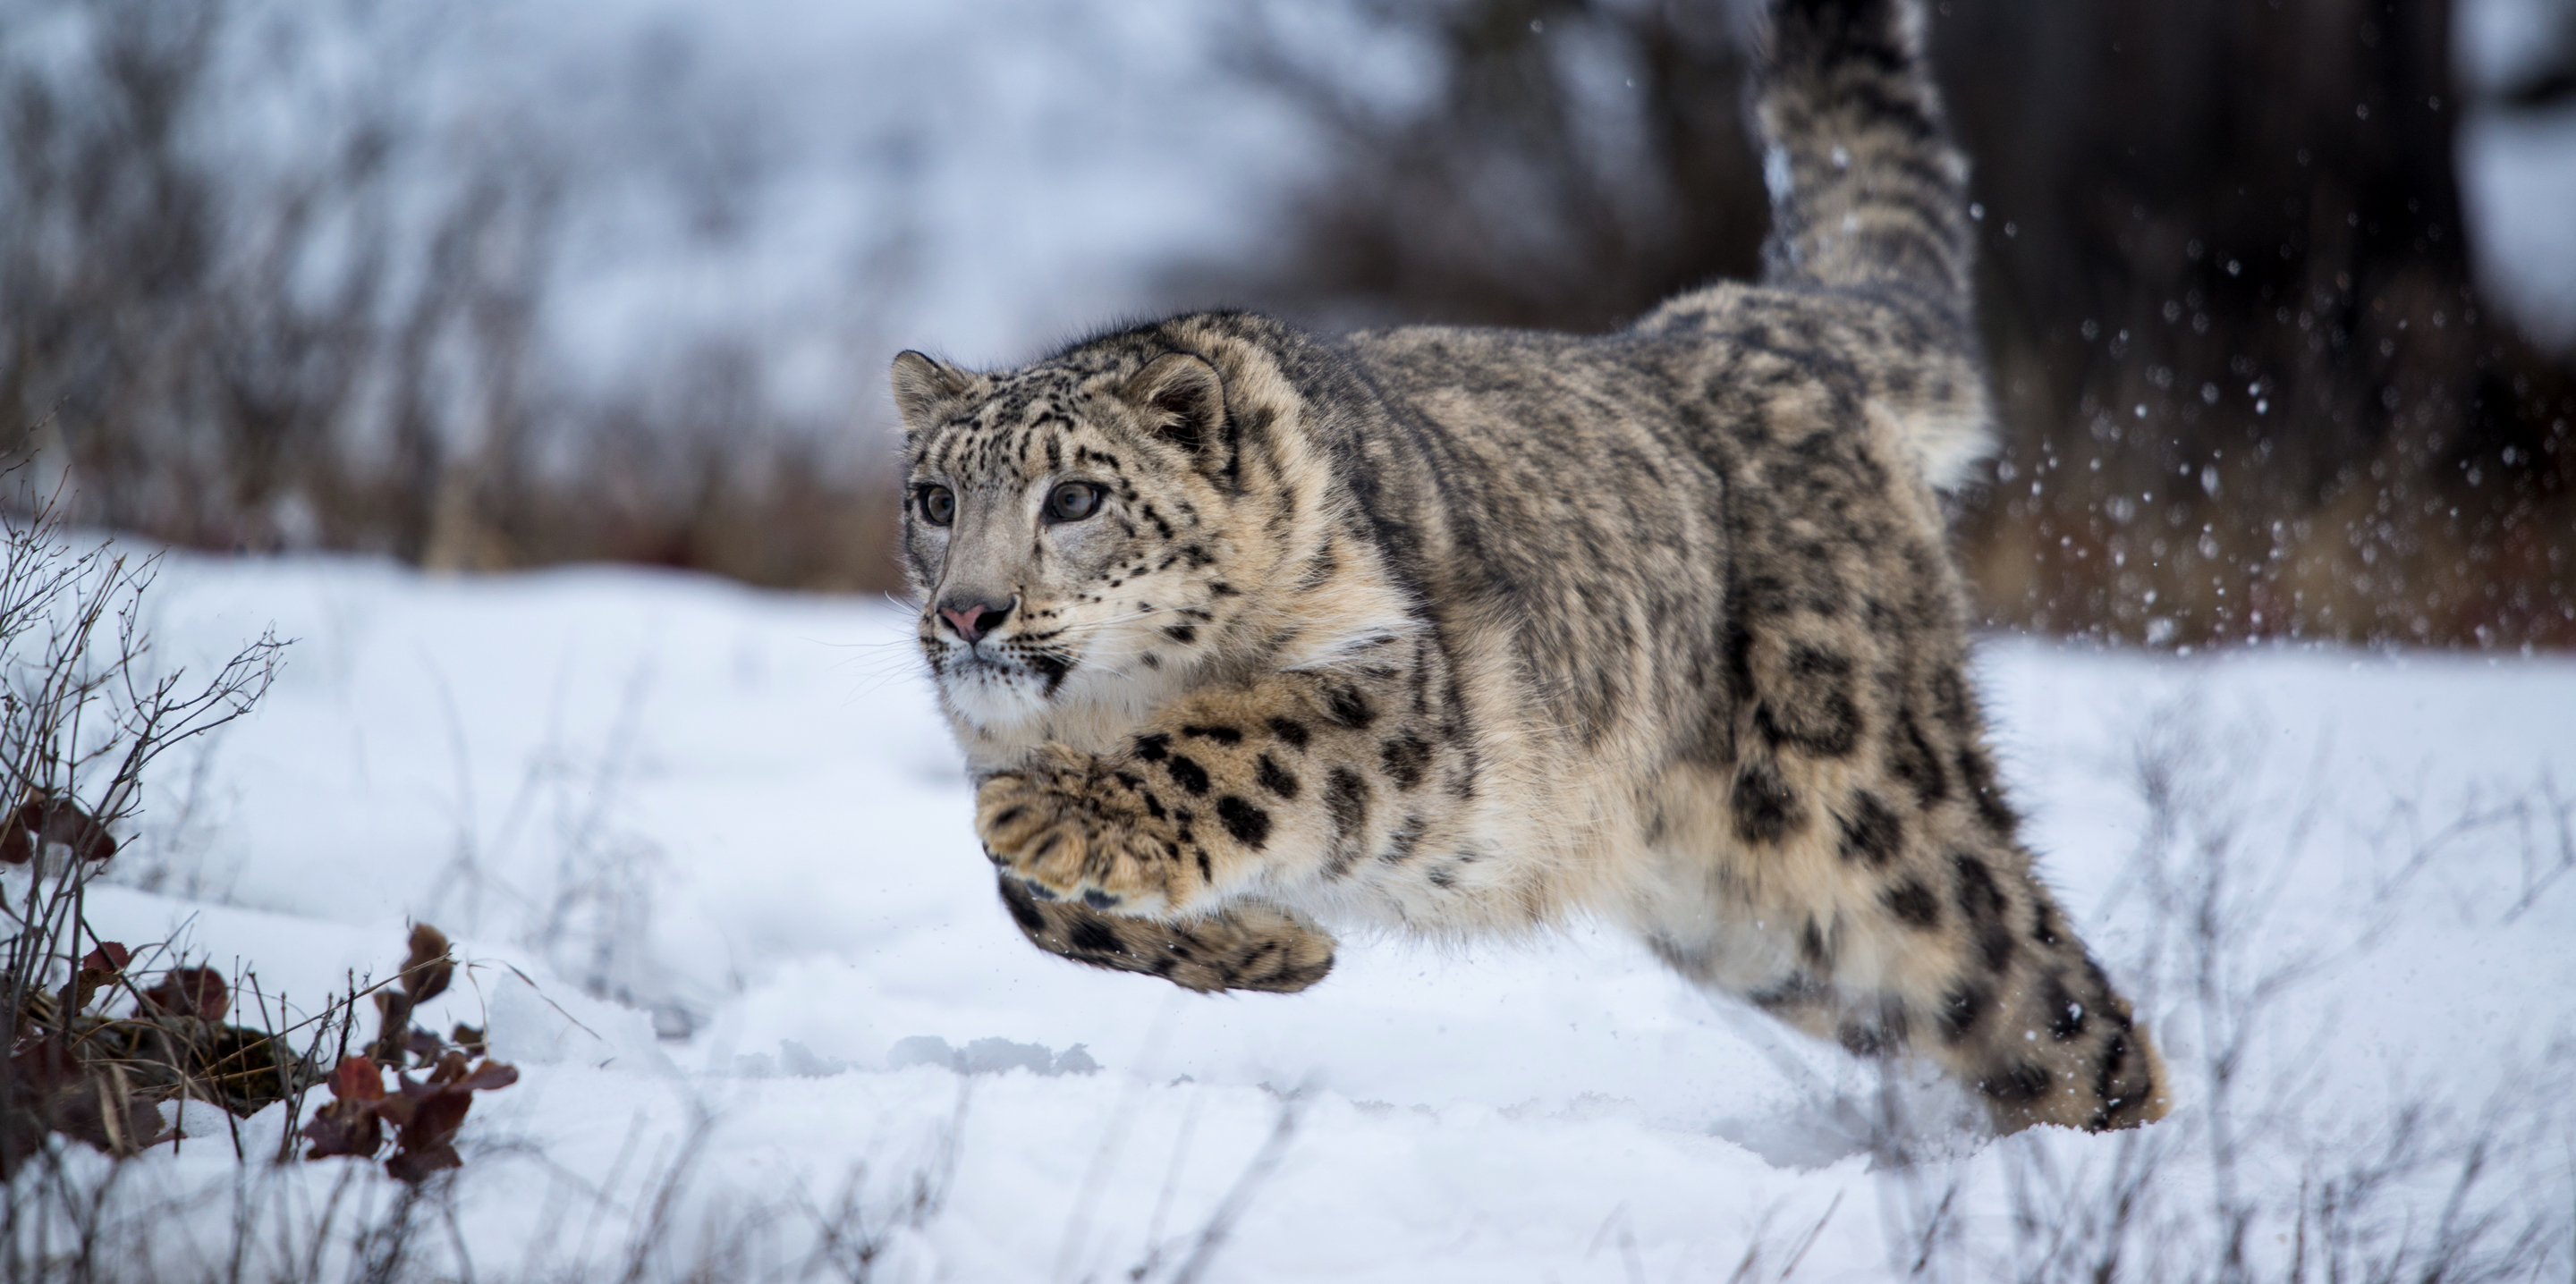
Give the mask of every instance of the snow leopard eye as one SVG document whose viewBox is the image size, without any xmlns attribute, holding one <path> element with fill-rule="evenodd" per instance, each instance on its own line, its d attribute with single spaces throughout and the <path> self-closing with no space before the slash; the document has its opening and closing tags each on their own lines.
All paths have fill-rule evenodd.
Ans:
<svg viewBox="0 0 2576 1284">
<path fill-rule="evenodd" d="M 932 526 L 945 527 L 951 524 L 955 515 L 956 503 L 954 494 L 947 487 L 935 486 L 923 486 L 917 493 L 917 507 L 922 519 Z"/>
<path fill-rule="evenodd" d="M 1046 515 L 1051 521 L 1060 522 L 1078 521 L 1093 515 L 1097 511 L 1102 488 L 1089 482 L 1068 482 L 1059 485 L 1051 492 L 1045 509 Z"/>
</svg>

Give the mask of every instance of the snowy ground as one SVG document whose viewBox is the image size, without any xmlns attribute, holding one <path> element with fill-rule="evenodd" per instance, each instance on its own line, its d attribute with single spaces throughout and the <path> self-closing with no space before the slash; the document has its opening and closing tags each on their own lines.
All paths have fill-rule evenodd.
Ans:
<svg viewBox="0 0 2576 1284">
<path fill-rule="evenodd" d="M 654 572 L 583 570 L 484 580 L 434 580 L 373 562 L 173 559 L 152 595 L 161 662 L 204 664 L 272 622 L 296 645 L 261 713 L 164 778 L 121 879 L 91 894 L 92 919 L 129 943 L 172 935 L 305 1008 L 358 972 L 391 970 L 409 916 L 446 927 L 471 965 L 423 1022 L 485 1024 L 522 1083 L 480 1099 L 462 1138 L 467 1162 L 414 1251 L 480 1278 L 664 1275 L 721 1260 L 720 1279 L 797 1273 L 825 1224 L 885 1233 L 878 1279 L 1180 1279 L 1195 1252 L 1208 1279 L 1594 1280 L 1738 1278 L 1883 1278 L 1930 1241 L 1960 1279 L 2016 1273 L 2141 1163 L 2153 1246 L 2192 1260 L 2226 1199 L 2249 1206 L 2258 1261 L 2286 1253 L 2302 1182 L 2351 1181 L 2397 1149 L 2371 1214 L 2421 1247 L 2490 1210 L 2563 1277 L 2575 1136 L 2563 1108 L 2576 1023 L 2576 864 L 2576 661 L 2290 650 L 2154 656 L 1992 640 L 1982 672 L 2031 837 L 2083 929 L 2155 1025 L 2180 1082 L 2181 1110 L 2142 1137 L 1984 1140 L 1941 1123 L 1960 1103 L 1938 1085 L 1898 1084 L 1900 1166 L 1869 1152 L 1874 1080 L 1855 1064 L 1686 987 L 1629 942 L 1595 931 L 1442 953 L 1391 940 L 1346 941 L 1336 973 L 1307 995 L 1208 998 L 1068 964 L 1024 945 L 994 900 L 956 761 L 914 669 L 908 616 L 882 603 L 772 595 Z M 129 1167 L 118 1208 L 197 1192 L 192 1216 L 153 1215 L 153 1270 L 174 1279 L 189 1252 L 230 1253 L 234 1148 L 213 1111 L 187 1118 L 198 1138 Z M 279 1227 L 315 1227 L 339 1188 L 344 1231 L 389 1208 L 393 1185 L 339 1160 L 257 1174 L 246 1186 Z M 2484 1135 L 2480 1182 L 2446 1215 L 2460 1145 Z M 2233 1031 L 2247 1034 L 2231 1096 L 2213 1094 L 2212 1065 Z M 2164 764 L 2171 802 L 2151 809 L 2139 763 Z M 274 1108 L 242 1133 L 274 1150 Z M 2012 1221 L 2037 1188 L 2058 1212 Z"/>
</svg>

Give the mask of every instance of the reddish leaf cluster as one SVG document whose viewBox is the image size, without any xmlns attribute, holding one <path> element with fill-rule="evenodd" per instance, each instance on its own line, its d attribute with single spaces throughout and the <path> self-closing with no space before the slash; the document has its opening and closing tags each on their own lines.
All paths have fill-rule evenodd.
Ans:
<svg viewBox="0 0 2576 1284">
<path fill-rule="evenodd" d="M 9 1040 L 9 1060 L 0 1077 L 0 1173 L 11 1172 L 53 1132 L 116 1154 L 130 1154 L 173 1136 L 157 1107 L 174 1097 L 208 1100 L 246 1117 L 272 1102 L 299 1094 L 316 1073 L 267 1032 L 221 1023 L 231 1000 L 223 975 L 206 967 L 167 968 L 147 990 L 128 974 L 133 952 L 120 942 L 100 941 L 80 961 L 64 991 L 38 991 L 0 1018 Z M 96 1012 L 107 992 L 120 987 L 138 998 L 133 1012 L 118 1017 Z"/>
<path fill-rule="evenodd" d="M 190 1016 L 207 1021 L 219 1020 L 229 1008 L 229 990 L 221 975 L 211 968 L 190 967 L 168 969 L 156 985 L 141 994 L 144 1003 L 156 1013 L 172 1016 Z"/>
<path fill-rule="evenodd" d="M 76 1041 L 67 1042 L 49 994 L 14 1015 L 7 1073 L 5 1120 L 0 1120 L 0 1173 L 11 1173 L 40 1146 L 46 1133 L 59 1133 L 114 1153 L 132 1153 L 163 1138 L 165 1127 L 154 1100 L 123 1074 L 112 1069 L 105 1073 L 90 1064 Z M 122 943 L 100 942 L 82 961 L 72 980 L 72 1013 L 86 1009 L 99 990 L 114 982 L 132 956 Z"/>
<path fill-rule="evenodd" d="M 121 943 L 101 941 L 80 961 L 65 989 L 38 991 L 0 1014 L 9 1058 L 0 1068 L 0 1180 L 44 1148 L 48 1134 L 60 1134 L 117 1154 L 131 1154 L 172 1135 L 159 1114 L 158 1103 L 177 1097 L 212 1100 L 245 1117 L 276 1100 L 297 1100 L 321 1074 L 271 1033 L 221 1023 L 233 997 L 223 975 L 208 967 L 173 967 L 153 977 L 128 977 L 133 953 Z M 443 992 L 453 977 L 448 941 L 435 927 L 415 926 L 395 988 L 377 994 L 384 1022 L 371 1055 L 349 1057 L 328 1077 L 335 1097 L 300 1132 L 312 1142 L 310 1157 L 378 1154 L 391 1124 L 396 1150 L 386 1163 L 389 1174 L 412 1183 L 461 1163 L 453 1145 L 475 1092 L 507 1087 L 518 1079 L 515 1068 L 485 1059 L 480 1030 L 456 1026 L 457 1049 L 409 1022 L 415 1004 Z M 111 986 L 137 996 L 134 1012 L 117 1017 L 90 1010 Z M 400 1073 L 412 1056 L 431 1069 L 418 1083 Z M 397 1072 L 392 1091 L 383 1083 L 386 1068 Z M 0 818 L 19 823 L 24 808 Z"/>
<path fill-rule="evenodd" d="M 0 824 L 0 862 L 23 865 L 36 857 L 47 845 L 65 844 L 79 860 L 104 861 L 113 856 L 118 847 L 104 826 L 70 800 L 52 798 L 40 791 L 34 791 Z"/>
<path fill-rule="evenodd" d="M 99 990 L 113 981 L 131 960 L 131 952 L 122 943 L 101 941 L 83 960 L 75 977 L 73 1009 L 75 1013 L 86 1010 Z"/>
<path fill-rule="evenodd" d="M 381 1071 L 369 1057 L 362 1055 L 343 1058 L 328 1080 L 335 1099 L 317 1112 L 300 1133 L 314 1144 L 306 1157 L 312 1159 L 349 1155 L 371 1158 L 382 1146 L 382 1127 L 375 1109 L 385 1098 Z"/>
<path fill-rule="evenodd" d="M 156 1102 L 133 1091 L 122 1074 L 99 1072 L 56 1035 L 20 1040 L 8 1060 L 8 1109 L 0 1117 L 0 1179 L 14 1174 L 19 1165 L 38 1151 L 47 1132 L 59 1133 L 114 1154 L 130 1154 L 165 1139 L 166 1128 Z"/>
<path fill-rule="evenodd" d="M 307 1157 L 373 1156 L 383 1147 L 385 1124 L 395 1128 L 395 1153 L 385 1161 L 388 1174 L 415 1184 L 438 1171 L 462 1166 L 453 1144 L 476 1091 L 495 1090 L 517 1082 L 516 1068 L 484 1059 L 477 1065 L 468 1059 L 483 1054 L 481 1031 L 458 1024 L 454 1050 L 432 1033 L 410 1023 L 415 1006 L 445 991 L 454 975 L 448 940 L 434 925 L 415 924 L 394 989 L 374 993 L 380 1017 L 379 1035 L 367 1054 L 345 1058 L 330 1078 L 335 1100 L 319 1111 L 301 1133 L 314 1143 Z M 399 1071 L 411 1056 L 432 1067 L 419 1083 Z M 381 1077 L 387 1067 L 396 1071 L 394 1088 L 389 1093 Z"/>
<path fill-rule="evenodd" d="M 423 1082 L 397 1073 L 393 1090 L 386 1090 L 380 1066 L 364 1055 L 345 1058 L 330 1077 L 335 1100 L 320 1110 L 301 1134 L 313 1142 L 308 1159 L 342 1156 L 372 1157 L 383 1147 L 385 1123 L 394 1125 L 396 1152 L 385 1161 L 387 1174 L 407 1182 L 419 1182 L 435 1172 L 462 1166 L 453 1143 L 471 1104 L 473 1092 L 505 1088 L 518 1080 L 516 1067 L 487 1060 L 471 1066 L 463 1052 L 451 1051 L 442 1055 Z"/>
</svg>

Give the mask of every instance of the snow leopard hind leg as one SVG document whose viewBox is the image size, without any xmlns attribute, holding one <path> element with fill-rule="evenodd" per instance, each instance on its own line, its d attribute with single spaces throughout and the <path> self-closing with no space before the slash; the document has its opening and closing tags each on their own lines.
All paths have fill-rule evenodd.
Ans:
<svg viewBox="0 0 2576 1284">
<path fill-rule="evenodd" d="M 1694 916 L 1689 894 L 1640 907 L 1649 944 L 1677 969 L 1861 1055 L 1923 1054 L 1983 1096 L 1999 1131 L 2047 1123 L 2100 1131 L 2153 1121 L 2170 1109 L 2168 1082 L 2151 1038 L 2072 929 L 2017 836 L 1967 674 L 1964 589 L 1936 537 L 1943 523 L 1927 487 L 1877 466 L 1871 439 L 1912 454 L 1924 481 L 1950 485 L 1982 449 L 1984 370 L 1973 339 L 1973 238 L 1967 214 L 1967 163 L 1950 140 L 1922 49 L 1923 14 L 1916 0 L 1777 0 L 1754 110 L 1776 208 L 1763 292 L 1717 287 L 1680 296 L 1638 325 L 1642 333 L 1706 333 L 1731 355 L 1727 387 L 1787 389 L 1833 366 L 1867 389 L 1865 411 L 1776 392 L 1729 392 L 1731 417 L 1785 428 L 1727 443 L 1722 464 L 1734 516 L 1725 769 L 1704 833 L 1731 856 L 1703 873 Z M 1804 314 L 1850 318 L 1863 339 L 1801 351 Z M 1822 418 L 1857 431 L 1802 436 L 1794 425 Z M 1891 529 L 1848 518 L 1865 512 L 1911 514 Z"/>
</svg>

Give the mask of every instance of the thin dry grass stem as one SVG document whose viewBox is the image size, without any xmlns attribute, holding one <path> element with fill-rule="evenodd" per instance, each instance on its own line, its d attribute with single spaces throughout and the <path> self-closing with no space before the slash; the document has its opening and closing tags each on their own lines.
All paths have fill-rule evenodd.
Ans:
<svg viewBox="0 0 2576 1284">
<path fill-rule="evenodd" d="M 1155 1065 L 1181 1000 L 1179 994 L 1167 997 L 1160 1006 L 1136 1057 L 1139 1072 L 1127 1079 L 1086 1171 L 1061 1237 L 1054 1272 L 1056 1279 L 1074 1279 L 1078 1258 L 1084 1253 L 1097 1204 L 1150 1087 L 1143 1068 Z"/>
<path fill-rule="evenodd" d="M 1627 1202 L 1623 1201 L 1612 1209 L 1586 1249 L 1584 1256 L 1588 1259 L 1600 1252 L 1605 1240 L 1615 1239 L 1624 1270 L 1632 1284 L 1645 1280 L 1644 1268 Z M 1753 1261 L 1749 1252 L 1746 1262 Z"/>
<path fill-rule="evenodd" d="M 1162 1268 L 1165 1247 L 1163 1232 L 1173 1199 L 1179 1188 L 1182 1171 L 1195 1140 L 1197 1128 L 1206 1103 L 1204 1094 L 1192 1094 L 1177 1133 L 1163 1183 L 1149 1219 L 1145 1239 L 1147 1253 L 1125 1273 L 1131 1284 L 1140 1284 Z"/>
<path fill-rule="evenodd" d="M 674 1228 L 675 1210 L 704 1155 L 715 1128 L 715 1115 L 702 1102 L 690 1100 L 688 1125 L 672 1152 L 648 1181 L 650 1196 L 642 1216 L 635 1222 L 623 1251 L 624 1266 L 618 1277 L 619 1284 L 638 1284 L 656 1263 Z"/>
<path fill-rule="evenodd" d="M 651 949 L 657 892 L 667 853 L 657 837 L 624 817 L 649 739 L 643 733 L 657 674 L 648 660 L 626 674 L 613 712 L 595 739 L 577 735 L 565 726 L 571 674 L 559 675 L 544 737 L 525 762 L 507 803 L 487 830 L 472 782 L 472 750 L 443 671 L 429 664 L 447 722 L 455 780 L 457 816 L 454 844 L 424 903 L 435 916 L 455 915 L 475 929 L 511 935 L 591 996 L 650 1012 L 658 1035 L 685 1039 L 702 1022 L 707 996 L 685 993 Z M 533 871 L 537 877 L 511 877 L 512 870 Z"/>
<path fill-rule="evenodd" d="M 1800 1238 L 1790 1253 L 1776 1279 L 1784 1282 L 1797 1271 L 1798 1267 L 1823 1233 L 1842 1203 L 1845 1192 L 1837 1191 L 1833 1199 L 1815 1223 Z"/>
<path fill-rule="evenodd" d="M 853 1168 L 844 1181 L 841 1192 L 828 1214 L 804 1202 L 802 1208 L 816 1238 L 812 1250 L 800 1267 L 796 1279 L 820 1278 L 825 1271 L 848 1284 L 869 1284 L 907 1238 L 919 1236 L 944 1213 L 953 1190 L 974 1077 L 960 1073 L 958 1095 L 948 1120 L 936 1137 L 929 1162 L 914 1168 L 890 1200 L 872 1207 L 866 1196 L 869 1171 L 864 1163 Z"/>
<path fill-rule="evenodd" d="M 1273 1129 L 1195 1236 L 1190 1252 L 1171 1277 L 1170 1284 L 1195 1284 L 1212 1268 L 1216 1258 L 1264 1184 L 1275 1174 L 1296 1137 L 1308 1093 L 1302 1089 L 1281 1095 Z"/>
</svg>

